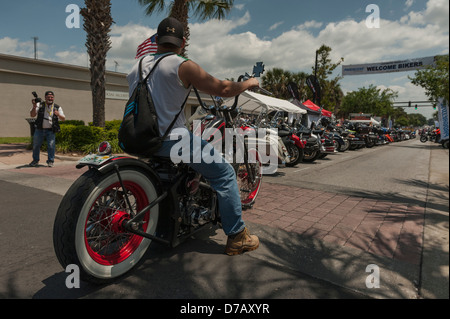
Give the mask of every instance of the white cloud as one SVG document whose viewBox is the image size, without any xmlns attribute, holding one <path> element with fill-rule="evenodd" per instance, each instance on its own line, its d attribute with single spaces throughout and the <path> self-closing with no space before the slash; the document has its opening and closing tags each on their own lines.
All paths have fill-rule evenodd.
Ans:
<svg viewBox="0 0 450 319">
<path fill-rule="evenodd" d="M 55 52 L 55 60 L 58 62 L 87 67 L 89 63 L 88 58 L 87 52 L 79 52 L 68 50 L 65 51 Z"/>
<path fill-rule="evenodd" d="M 21 42 L 17 39 L 10 38 L 8 37 L 3 37 L 5 38 L 0 38 L 0 53 L 11 55 L 21 56 L 26 57 L 34 57 L 34 45 L 33 41 Z M 43 52 L 38 52 L 38 54 Z"/>
<path fill-rule="evenodd" d="M 283 22 L 285 21 L 281 21 L 277 23 L 276 23 L 269 28 L 269 31 L 271 31 L 275 30 L 280 26 L 285 23 Z"/>
<path fill-rule="evenodd" d="M 414 1 L 415 0 L 407 0 L 405 4 L 405 5 L 407 9 L 411 7 L 413 5 Z"/>
<path fill-rule="evenodd" d="M 323 23 L 322 22 L 318 22 L 314 20 L 310 20 L 312 21 L 308 21 L 299 26 L 298 25 L 298 29 L 317 29 L 322 27 L 323 25 Z"/>
<path fill-rule="evenodd" d="M 422 57 L 423 51 L 430 55 L 448 53 L 448 22 L 449 0 L 429 0 L 425 10 L 418 12 L 410 12 L 398 21 L 382 19 L 380 29 L 370 29 L 366 27 L 365 20 L 359 21 L 349 18 L 345 20 L 325 24 L 314 20 L 304 22 L 273 38 L 261 38 L 251 32 L 236 32 L 237 28 L 248 25 L 251 21 L 251 14 L 247 11 L 237 20 L 212 20 L 201 23 L 190 24 L 191 37 L 188 51 L 189 57 L 203 67 L 206 71 L 219 78 L 236 78 L 241 74 L 251 71 L 252 66 L 259 61 L 264 61 L 267 70 L 276 67 L 294 71 L 310 72 L 315 60 L 315 51 L 324 43 L 332 48 L 332 61 L 337 61 L 342 57 L 346 58 L 344 64 L 352 64 L 388 61 L 413 57 Z M 128 24 L 123 26 L 114 25 L 111 34 L 112 48 L 108 54 L 107 68 L 114 71 L 114 61 L 119 62 L 119 71 L 127 73 L 135 63 L 136 47 L 157 30 L 135 24 Z M 0 52 L 10 54 L 33 57 L 33 41 L 20 43 L 17 39 L 0 38 Z M 398 100 L 408 99 L 417 95 L 423 96 L 422 90 L 410 84 L 409 79 L 400 80 L 397 75 L 394 80 L 383 80 L 385 86 L 395 88 L 401 95 Z M 70 48 L 56 53 L 49 59 L 86 66 L 86 51 L 78 52 Z M 347 91 L 374 83 L 378 84 L 379 79 L 355 78 L 346 77 L 343 81 L 343 90 Z M 40 43 L 40 57 L 48 55 L 44 45 Z M 406 0 L 405 6 L 410 7 L 414 1 Z M 273 30 L 280 26 L 280 22 L 272 26 Z M 244 6 L 236 9 L 244 10 Z"/>
<path fill-rule="evenodd" d="M 346 64 L 356 64 L 360 63 L 388 61 L 392 58 L 408 57 L 419 51 L 428 50 L 436 50 L 448 49 L 448 35 L 444 34 L 437 25 L 428 25 L 425 27 L 416 27 L 394 21 L 385 20 L 381 20 L 381 28 L 377 29 L 370 29 L 366 27 L 364 21 L 359 22 L 348 20 L 337 23 L 330 23 L 319 34 L 318 40 L 332 47 L 334 54 L 334 59 L 344 56 Z"/>
<path fill-rule="evenodd" d="M 264 61 L 268 69 L 275 67 L 279 67 L 295 71 L 310 71 L 315 59 L 315 50 L 325 43 L 332 48 L 332 60 L 337 61 L 343 56 L 346 64 L 386 61 L 391 59 L 416 56 L 415 52 L 432 50 L 439 54 L 448 52 L 448 9 L 449 5 L 447 0 L 429 0 L 426 9 L 421 12 L 411 12 L 400 21 L 381 20 L 381 29 L 368 29 L 363 21 L 356 21 L 351 19 L 325 24 L 314 20 L 304 22 L 272 39 L 266 37 L 262 38 L 251 32 L 234 33 L 237 28 L 248 25 L 252 18 L 248 10 L 242 17 L 235 20 L 212 20 L 202 23 L 190 24 L 191 33 L 190 44 L 188 48 L 189 57 L 201 65 L 209 72 L 218 77 L 235 77 L 243 72 L 247 72 L 256 61 Z M 122 26 L 114 24 L 111 34 L 112 47 L 108 54 L 107 69 L 114 70 L 114 61 L 119 62 L 119 72 L 128 72 L 135 63 L 136 47 L 157 30 L 132 23 Z M 20 43 L 17 39 L 6 38 L 0 39 L 0 50 L 4 53 L 32 57 L 33 53 L 32 41 Z M 70 49 L 54 53 L 53 57 L 47 57 L 61 62 L 74 63 L 85 66 L 86 62 L 84 47 L 81 52 L 74 52 Z M 42 44 L 40 43 L 40 59 L 47 55 Z M 275 29 L 283 22 L 271 26 Z M 412 1 L 407 0 L 406 5 L 412 5 Z M 321 32 L 312 34 L 313 29 Z"/>
<path fill-rule="evenodd" d="M 429 0 L 426 7 L 425 11 L 416 12 L 412 11 L 406 16 L 402 17 L 401 22 L 414 26 L 434 25 L 438 27 L 440 31 L 449 33 L 449 0 Z"/>
<path fill-rule="evenodd" d="M 432 50 L 438 54 L 448 51 L 448 34 L 436 24 L 414 25 L 397 21 L 381 20 L 381 29 L 368 29 L 364 21 L 347 20 L 327 24 L 320 31 L 318 35 L 314 35 L 310 32 L 310 28 L 320 28 L 322 23 L 314 21 L 306 22 L 272 39 L 261 39 L 251 32 L 232 34 L 237 23 L 230 20 L 220 21 L 211 21 L 199 24 L 194 24 L 191 28 L 191 40 L 189 48 L 189 56 L 211 73 L 219 77 L 236 77 L 237 73 L 247 67 L 248 68 L 259 59 L 265 62 L 267 68 L 279 67 L 295 71 L 310 71 L 315 59 L 315 51 L 324 43 L 332 48 L 332 60 L 337 61 L 343 56 L 346 64 L 352 64 L 387 61 L 394 59 L 401 59 L 417 56 L 416 52 Z M 239 25 L 245 25 L 252 19 L 247 11 L 245 16 L 239 20 Z"/>
<path fill-rule="evenodd" d="M 111 33 L 111 37 L 112 47 L 108 53 L 107 68 L 111 70 L 115 70 L 115 61 L 119 62 L 118 71 L 121 72 L 126 73 L 130 71 L 132 67 L 136 62 L 135 58 L 137 49 L 140 44 L 157 32 L 158 30 L 135 24 L 128 24 L 124 26 L 113 25 Z"/>
</svg>

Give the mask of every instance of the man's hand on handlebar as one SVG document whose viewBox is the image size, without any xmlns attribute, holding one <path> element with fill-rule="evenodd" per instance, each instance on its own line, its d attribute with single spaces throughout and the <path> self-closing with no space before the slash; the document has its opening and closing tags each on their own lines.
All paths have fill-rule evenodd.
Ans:
<svg viewBox="0 0 450 319">
<path fill-rule="evenodd" d="M 259 81 L 255 78 L 251 78 L 247 80 L 249 82 L 247 82 L 249 86 L 249 88 L 250 90 L 259 89 L 260 85 Z"/>
<path fill-rule="evenodd" d="M 269 96 L 273 95 L 272 93 L 260 87 L 259 82 L 256 78 L 251 78 L 247 81 L 256 80 L 254 81 L 258 84 L 256 85 L 251 87 L 248 89 L 254 92 L 258 92 Z"/>
</svg>

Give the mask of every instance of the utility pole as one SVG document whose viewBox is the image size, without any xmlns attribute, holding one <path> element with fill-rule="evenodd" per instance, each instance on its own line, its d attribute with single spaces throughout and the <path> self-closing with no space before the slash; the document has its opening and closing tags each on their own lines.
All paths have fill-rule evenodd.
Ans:
<svg viewBox="0 0 450 319">
<path fill-rule="evenodd" d="M 315 79 L 317 79 L 317 75 L 318 63 L 318 58 L 319 50 L 316 50 L 315 67 L 314 71 L 314 75 Z M 314 94 L 313 101 L 313 103 L 317 103 L 316 98 L 316 94 Z"/>
<path fill-rule="evenodd" d="M 34 38 L 34 59 L 36 60 L 38 59 L 37 44 L 37 40 L 40 38 L 36 37 L 32 37 L 33 40 Z"/>
<path fill-rule="evenodd" d="M 119 64 L 117 61 L 114 61 L 115 65 L 115 72 L 118 72 L 118 68 Z"/>
</svg>

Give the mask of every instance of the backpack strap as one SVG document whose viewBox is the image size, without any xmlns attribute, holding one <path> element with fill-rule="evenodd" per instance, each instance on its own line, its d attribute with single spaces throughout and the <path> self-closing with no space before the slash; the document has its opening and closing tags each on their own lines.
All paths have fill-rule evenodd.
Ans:
<svg viewBox="0 0 450 319">
<path fill-rule="evenodd" d="M 147 78 L 143 79 L 142 70 L 142 64 L 144 57 L 140 60 L 139 67 L 139 79 L 140 83 L 146 83 L 153 72 L 161 61 L 165 58 L 170 56 L 175 55 L 175 53 L 171 53 L 164 56 L 157 60 L 155 64 L 150 72 L 146 77 Z M 181 114 L 188 99 L 190 95 L 188 93 L 184 102 L 181 107 L 181 109 L 172 122 L 168 128 L 166 132 L 162 138 L 163 142 L 167 137 L 168 135 L 172 130 L 176 122 Z"/>
<path fill-rule="evenodd" d="M 188 93 L 186 98 L 184 102 L 181 107 L 181 109 L 174 119 L 170 126 L 168 128 L 166 132 L 162 138 L 163 141 L 167 138 L 168 134 L 172 131 L 173 127 L 178 119 L 178 118 L 181 114 L 188 99 L 190 95 L 190 93 Z"/>
<path fill-rule="evenodd" d="M 147 81 L 160 62 L 165 58 L 170 56 L 175 55 L 175 53 L 171 53 L 171 54 L 166 55 L 158 59 L 150 72 L 146 77 L 147 78 L 143 79 L 142 68 L 142 64 L 145 57 L 144 57 L 140 60 L 139 67 L 139 82 L 147 82 Z"/>
</svg>

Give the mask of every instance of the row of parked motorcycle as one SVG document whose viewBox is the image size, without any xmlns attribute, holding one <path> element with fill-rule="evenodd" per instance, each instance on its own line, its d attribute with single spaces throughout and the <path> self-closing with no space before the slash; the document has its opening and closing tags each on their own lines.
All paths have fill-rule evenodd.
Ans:
<svg viewBox="0 0 450 319">
<path fill-rule="evenodd" d="M 278 162 L 279 166 L 283 166 L 292 167 L 302 162 L 311 163 L 324 158 L 329 155 L 364 148 L 372 148 L 377 146 L 416 138 L 416 132 L 407 130 L 382 128 L 355 122 L 346 122 L 342 125 L 338 124 L 327 117 L 320 118 L 317 122 L 313 122 L 309 128 L 301 123 L 294 121 L 289 124 L 284 112 L 279 111 L 274 114 L 270 114 L 254 120 L 242 119 L 240 127 L 247 129 L 265 128 L 269 130 L 278 129 Z"/>
<path fill-rule="evenodd" d="M 441 138 L 441 132 L 439 128 L 436 129 L 432 130 L 423 129 L 419 131 L 420 136 L 420 140 L 423 144 L 429 141 L 435 143 L 441 144 L 443 148 L 449 149 L 449 140 L 448 138 L 444 139 Z"/>
</svg>

